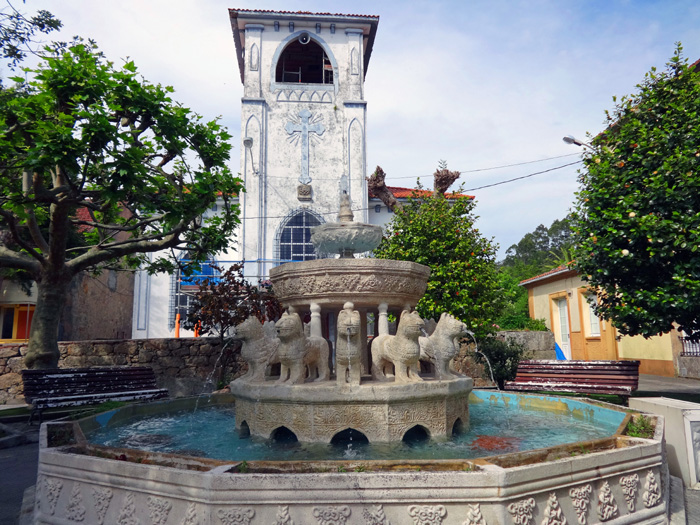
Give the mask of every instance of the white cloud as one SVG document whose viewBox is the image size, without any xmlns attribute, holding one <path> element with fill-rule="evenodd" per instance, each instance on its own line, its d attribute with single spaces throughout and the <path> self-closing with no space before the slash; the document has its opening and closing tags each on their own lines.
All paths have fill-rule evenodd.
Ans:
<svg viewBox="0 0 700 525">
<path fill-rule="evenodd" d="M 574 147 L 565 145 L 560 138 L 570 133 L 583 138 L 586 132 L 597 133 L 603 128 L 604 110 L 612 106 L 612 96 L 630 93 L 652 65 L 662 68 L 680 39 L 690 60 L 700 59 L 700 6 L 693 0 L 646 1 L 594 0 L 586 2 L 562 2 L 557 0 L 374 2 L 363 0 L 238 2 L 179 0 L 121 0 L 109 3 L 92 0 L 30 0 L 21 7 L 28 12 L 42 7 L 51 11 L 65 23 L 64 39 L 76 34 L 94 38 L 112 61 L 130 56 L 148 80 L 175 86 L 175 98 L 210 119 L 221 114 L 238 144 L 241 86 L 227 11 L 228 7 L 380 15 L 380 24 L 365 84 L 368 103 L 368 168 L 380 164 L 389 175 L 389 184 L 411 186 L 418 175 L 427 185 L 439 159 L 446 159 L 452 169 L 468 170 L 574 153 Z M 480 229 L 501 244 L 501 253 L 540 223 L 548 224 L 567 213 L 577 186 L 575 169 L 569 168 L 476 192 Z M 566 158 L 556 161 L 464 175 L 467 188 L 524 175 L 570 161 Z"/>
</svg>

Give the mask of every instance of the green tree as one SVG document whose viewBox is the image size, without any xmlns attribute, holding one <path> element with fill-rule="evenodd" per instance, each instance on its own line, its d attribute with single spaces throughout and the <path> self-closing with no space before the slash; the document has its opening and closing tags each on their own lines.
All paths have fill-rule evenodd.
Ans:
<svg viewBox="0 0 700 525">
<path fill-rule="evenodd" d="M 377 258 L 413 261 L 431 267 L 431 273 L 426 293 L 418 303 L 417 309 L 422 317 L 438 319 L 442 312 L 447 312 L 464 321 L 477 336 L 493 331 L 494 320 L 500 310 L 502 301 L 498 284 L 495 257 L 496 248 L 493 242 L 483 237 L 474 226 L 476 218 L 473 214 L 475 203 L 471 198 L 463 197 L 456 193 L 445 196 L 440 193 L 426 192 L 419 187 L 420 193 L 416 193 L 402 207 L 397 207 L 381 243 L 374 253 Z"/>
<path fill-rule="evenodd" d="M 62 23 L 49 12 L 44 10 L 39 10 L 34 16 L 28 17 L 18 11 L 8 2 L 7 6 L 0 10 L 0 58 L 5 59 L 12 70 L 20 64 L 28 53 L 35 53 L 35 39 L 38 33 L 47 34 L 62 27 Z"/>
<path fill-rule="evenodd" d="M 577 196 L 575 215 L 576 268 L 592 287 L 600 290 L 597 312 L 603 318 L 612 320 L 621 333 L 649 337 L 671 330 L 674 322 L 688 333 L 700 336 L 700 179 L 700 72 L 689 67 L 679 44 L 664 71 L 650 70 L 633 95 L 622 97 L 612 112 L 607 112 L 608 128 L 593 139 L 584 156 L 585 170 L 580 173 L 581 188 Z"/>
<path fill-rule="evenodd" d="M 75 41 L 72 45 L 47 48 L 40 66 L 27 71 L 30 81 L 14 77 L 15 86 L 0 89 L 0 229 L 10 234 L 0 237 L 0 267 L 26 271 L 37 284 L 37 300 L 25 363 L 29 368 L 56 367 L 59 356 L 57 341 L 59 319 L 70 281 L 80 272 L 119 266 L 142 266 L 150 271 L 172 271 L 177 263 L 174 249 L 187 250 L 189 261 L 203 261 L 211 253 L 227 248 L 238 221 L 238 210 L 229 199 L 242 190 L 241 181 L 227 169 L 231 137 L 216 121 L 208 122 L 170 99 L 171 88 L 153 85 L 140 78 L 132 61 L 118 68 L 104 59 L 93 45 Z M 218 214 L 203 223 L 202 216 L 218 197 L 225 202 Z M 81 245 L 70 247 L 69 238 L 75 234 L 82 239 Z M 149 261 L 147 253 L 170 249 Z"/>
</svg>

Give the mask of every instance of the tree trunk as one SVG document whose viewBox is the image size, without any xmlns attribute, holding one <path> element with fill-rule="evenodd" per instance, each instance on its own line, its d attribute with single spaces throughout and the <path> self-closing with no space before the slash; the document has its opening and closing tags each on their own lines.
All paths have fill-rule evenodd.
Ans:
<svg viewBox="0 0 700 525">
<path fill-rule="evenodd" d="M 37 300 L 32 322 L 27 353 L 24 360 L 27 368 L 34 369 L 57 368 L 60 355 L 58 344 L 58 336 L 59 324 L 70 282 L 70 278 L 62 277 L 56 278 L 44 277 L 36 281 L 37 291 Z"/>
</svg>

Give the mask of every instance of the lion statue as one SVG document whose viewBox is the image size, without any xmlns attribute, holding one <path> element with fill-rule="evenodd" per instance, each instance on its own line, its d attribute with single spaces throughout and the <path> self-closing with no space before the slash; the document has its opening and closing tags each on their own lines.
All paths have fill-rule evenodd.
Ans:
<svg viewBox="0 0 700 525">
<path fill-rule="evenodd" d="M 415 382 L 424 380 L 419 376 L 419 369 L 420 347 L 418 341 L 424 330 L 424 322 L 417 312 L 403 311 L 399 320 L 396 335 L 382 334 L 374 339 L 371 346 L 372 362 L 372 375 L 376 381 L 387 381 L 386 371 L 388 366 L 393 364 L 396 383 Z"/>
<path fill-rule="evenodd" d="M 279 340 L 266 334 L 263 326 L 256 316 L 250 316 L 236 327 L 233 339 L 242 341 L 241 352 L 241 357 L 248 365 L 248 371 L 242 376 L 236 379 L 236 381 L 253 383 L 263 382 L 265 379 L 265 371 L 277 348 Z"/>
<path fill-rule="evenodd" d="M 360 313 L 354 309 L 353 303 L 347 302 L 339 313 L 337 321 L 336 360 L 336 368 L 337 384 L 340 386 L 348 383 L 352 385 L 359 385 L 361 377 L 361 355 L 362 345 Z"/>
<path fill-rule="evenodd" d="M 328 364 L 329 348 L 327 341 L 323 337 L 305 335 L 301 319 L 297 313 L 284 313 L 275 325 L 276 331 L 280 342 L 277 348 L 276 357 L 281 366 L 281 372 L 278 383 L 299 384 L 305 382 L 307 367 L 309 379 L 316 377 L 315 381 L 327 381 L 330 377 L 330 372 Z"/>
<path fill-rule="evenodd" d="M 432 363 L 435 370 L 435 377 L 438 379 L 453 379 L 461 376 L 450 369 L 450 363 L 459 350 L 459 339 L 466 336 L 469 332 L 465 324 L 448 313 L 443 313 L 440 318 L 434 331 L 429 337 L 419 337 L 420 353 L 420 360 Z"/>
</svg>

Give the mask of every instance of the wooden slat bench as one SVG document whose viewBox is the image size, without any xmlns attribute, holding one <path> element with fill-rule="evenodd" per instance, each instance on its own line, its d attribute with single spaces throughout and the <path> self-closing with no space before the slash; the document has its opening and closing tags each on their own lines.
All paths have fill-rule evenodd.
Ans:
<svg viewBox="0 0 700 525">
<path fill-rule="evenodd" d="M 606 361 L 602 360 L 592 361 L 523 360 L 519 363 L 515 380 L 505 382 L 504 390 L 531 391 L 552 391 L 591 394 L 609 394 L 627 397 L 638 388 L 639 370 L 640 362 L 632 360 L 618 361 Z"/>
<path fill-rule="evenodd" d="M 30 420 L 30 425 L 37 412 L 41 420 L 41 414 L 44 409 L 58 407 L 72 407 L 100 403 L 106 401 L 152 400 L 168 397 L 168 391 L 157 387 L 155 375 L 152 367 L 107 367 L 22 370 L 25 400 L 33 405 Z"/>
</svg>

